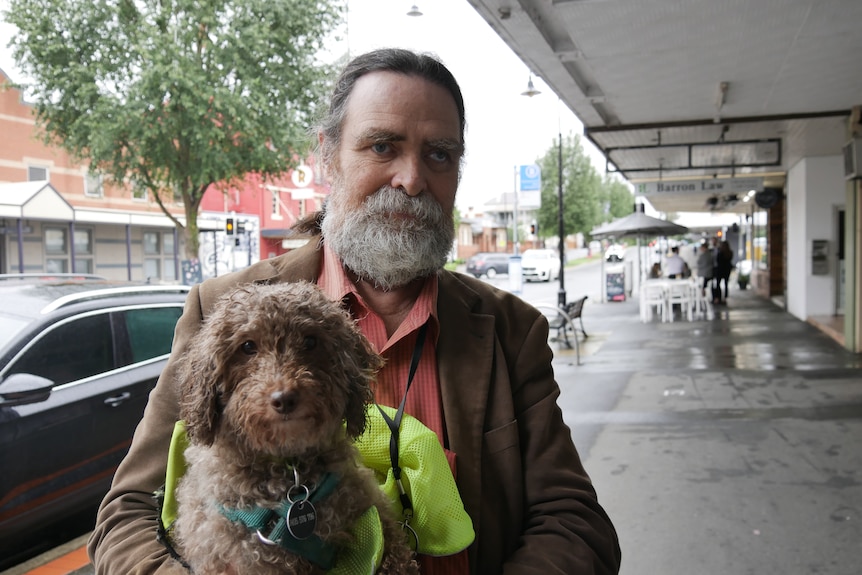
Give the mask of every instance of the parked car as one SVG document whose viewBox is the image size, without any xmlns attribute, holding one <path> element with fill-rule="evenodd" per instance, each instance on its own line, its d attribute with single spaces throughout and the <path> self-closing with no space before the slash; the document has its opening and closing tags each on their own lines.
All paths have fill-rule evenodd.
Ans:
<svg viewBox="0 0 862 575">
<path fill-rule="evenodd" d="M 0 571 L 12 564 L 23 549 L 24 542 L 50 537 L 54 525 L 98 504 L 106 492 L 114 472 L 127 451 L 150 392 L 168 359 L 175 326 L 189 288 L 184 286 L 141 285 L 59 275 L 46 278 L 0 275 L 0 469 Z"/>
<path fill-rule="evenodd" d="M 509 261 L 510 255 L 507 253 L 496 253 L 491 252 L 487 253 L 479 253 L 469 258 L 467 262 L 466 272 L 478 278 L 485 274 L 488 278 L 492 278 L 499 274 L 508 274 L 509 270 Z"/>
<path fill-rule="evenodd" d="M 609 246 L 605 253 L 605 261 L 611 263 L 616 263 L 624 261 L 625 257 L 626 247 L 619 244 L 614 244 Z"/>
<path fill-rule="evenodd" d="M 549 249 L 528 249 L 523 252 L 522 257 L 522 274 L 525 281 L 549 281 L 558 279 L 560 270 L 559 252 Z"/>
</svg>

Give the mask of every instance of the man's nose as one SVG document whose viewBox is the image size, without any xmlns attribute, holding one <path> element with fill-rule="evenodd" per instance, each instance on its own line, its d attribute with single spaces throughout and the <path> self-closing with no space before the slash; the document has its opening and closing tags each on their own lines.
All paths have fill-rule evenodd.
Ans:
<svg viewBox="0 0 862 575">
<path fill-rule="evenodd" d="M 397 161 L 396 170 L 391 182 L 391 186 L 395 188 L 401 188 L 410 196 L 416 196 L 426 190 L 427 185 L 427 181 L 425 173 L 425 167 L 420 157 L 410 156 L 404 156 Z"/>
</svg>

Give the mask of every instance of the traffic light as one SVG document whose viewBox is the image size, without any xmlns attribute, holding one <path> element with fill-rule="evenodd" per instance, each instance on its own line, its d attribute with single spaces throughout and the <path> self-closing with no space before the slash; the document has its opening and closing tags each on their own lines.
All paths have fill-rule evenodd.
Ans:
<svg viewBox="0 0 862 575">
<path fill-rule="evenodd" d="M 236 223 L 236 232 L 240 234 L 242 234 L 246 232 L 246 220 L 239 219 Z"/>
<path fill-rule="evenodd" d="M 532 223 L 530 227 L 530 234 L 535 235 L 537 230 L 537 225 L 534 223 Z"/>
<path fill-rule="evenodd" d="M 233 235 L 235 230 L 234 225 L 234 219 L 232 218 L 227 218 L 226 221 L 225 227 L 225 231 L 227 235 Z"/>
</svg>

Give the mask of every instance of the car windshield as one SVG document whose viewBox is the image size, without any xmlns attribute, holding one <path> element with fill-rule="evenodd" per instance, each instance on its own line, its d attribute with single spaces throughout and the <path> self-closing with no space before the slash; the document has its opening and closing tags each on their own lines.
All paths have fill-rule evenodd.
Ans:
<svg viewBox="0 0 862 575">
<path fill-rule="evenodd" d="M 0 349 L 3 349 L 9 342 L 15 338 L 17 334 L 25 328 L 29 324 L 31 320 L 6 314 L 0 314 Z"/>
<path fill-rule="evenodd" d="M 548 259 L 550 256 L 550 252 L 542 251 L 538 251 L 528 250 L 524 252 L 523 257 L 531 259 Z"/>
</svg>

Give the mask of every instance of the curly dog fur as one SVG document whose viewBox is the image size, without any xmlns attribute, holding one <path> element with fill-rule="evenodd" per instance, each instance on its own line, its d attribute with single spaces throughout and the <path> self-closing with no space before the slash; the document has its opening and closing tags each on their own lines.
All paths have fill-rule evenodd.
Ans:
<svg viewBox="0 0 862 575">
<path fill-rule="evenodd" d="M 341 478 L 334 492 L 314 505 L 318 514 L 314 534 L 339 548 L 352 543 L 350 528 L 371 505 L 377 506 L 383 526 L 384 555 L 380 573 L 419 573 L 416 561 L 371 470 L 362 466 L 352 441 L 366 429 L 366 410 L 373 397 L 371 385 L 383 362 L 357 328 L 350 316 L 313 284 L 244 285 L 220 299 L 182 359 L 178 373 L 181 396 L 181 416 L 186 422 L 190 446 L 185 453 L 189 468 L 177 490 L 178 516 L 173 535 L 180 554 L 196 574 L 308 574 L 324 572 L 307 559 L 278 546 L 264 543 L 248 528 L 225 517 L 219 508 L 279 507 L 296 483 L 295 470 L 304 485 L 317 485 L 326 472 L 336 472 Z"/>
</svg>

